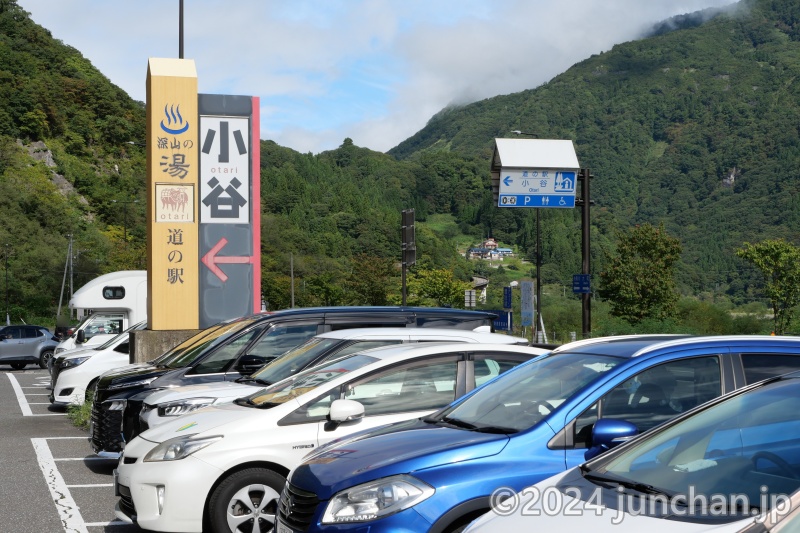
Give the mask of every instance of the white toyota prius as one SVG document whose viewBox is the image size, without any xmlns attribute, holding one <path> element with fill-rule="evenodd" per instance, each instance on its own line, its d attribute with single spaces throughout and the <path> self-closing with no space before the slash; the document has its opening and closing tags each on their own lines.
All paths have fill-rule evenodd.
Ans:
<svg viewBox="0 0 800 533">
<path fill-rule="evenodd" d="M 289 472 L 311 450 L 334 439 L 385 424 L 422 417 L 442 407 L 503 372 L 548 351 L 542 348 L 494 344 L 430 344 L 423 346 L 409 344 L 378 348 L 352 354 L 311 368 L 229 404 L 204 408 L 144 432 L 126 446 L 115 475 L 115 486 L 120 498 L 115 513 L 124 522 L 136 522 L 143 528 L 156 531 L 202 532 L 205 515 L 213 531 L 270 531 L 274 526 L 279 496 Z"/>
</svg>

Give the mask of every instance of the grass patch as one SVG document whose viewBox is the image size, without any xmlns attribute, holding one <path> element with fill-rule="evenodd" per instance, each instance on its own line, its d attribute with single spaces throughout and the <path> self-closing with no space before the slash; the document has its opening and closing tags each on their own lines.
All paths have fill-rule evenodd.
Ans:
<svg viewBox="0 0 800 533">
<path fill-rule="evenodd" d="M 88 430 L 91 417 L 92 407 L 92 403 L 88 401 L 79 406 L 70 405 L 67 409 L 67 416 L 75 426 L 81 429 Z"/>
</svg>

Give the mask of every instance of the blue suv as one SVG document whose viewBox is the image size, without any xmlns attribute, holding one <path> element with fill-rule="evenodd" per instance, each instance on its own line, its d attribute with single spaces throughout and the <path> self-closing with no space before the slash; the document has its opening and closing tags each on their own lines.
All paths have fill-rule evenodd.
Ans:
<svg viewBox="0 0 800 533">
<path fill-rule="evenodd" d="M 410 532 L 456 533 L 492 507 L 492 498 L 504 498 L 537 482 L 579 464 L 619 442 L 654 427 L 695 406 L 756 381 L 800 369 L 800 338 L 765 336 L 688 337 L 684 336 L 630 336 L 593 339 L 572 343 L 507 372 L 433 415 L 360 433 L 317 450 L 291 473 L 279 503 L 277 533 L 305 531 L 391 533 Z"/>
</svg>

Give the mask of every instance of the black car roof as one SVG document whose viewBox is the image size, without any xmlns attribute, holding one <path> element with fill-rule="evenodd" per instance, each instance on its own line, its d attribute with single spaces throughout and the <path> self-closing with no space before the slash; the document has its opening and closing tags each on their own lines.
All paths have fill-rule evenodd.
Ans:
<svg viewBox="0 0 800 533">
<path fill-rule="evenodd" d="M 338 314 L 360 314 L 381 313 L 385 314 L 400 313 L 412 315 L 455 316 L 482 318 L 497 318 L 497 313 L 490 311 L 457 309 L 453 308 L 393 306 L 332 306 L 330 307 L 310 307 L 286 309 L 275 311 L 267 311 L 247 316 L 230 319 L 227 323 L 243 320 L 262 319 L 266 320 L 272 317 L 283 317 L 296 315 L 300 316 Z"/>
</svg>

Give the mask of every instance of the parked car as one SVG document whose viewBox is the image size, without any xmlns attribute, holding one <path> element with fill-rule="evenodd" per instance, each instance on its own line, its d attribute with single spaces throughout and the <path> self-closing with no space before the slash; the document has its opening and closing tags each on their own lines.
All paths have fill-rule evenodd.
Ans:
<svg viewBox="0 0 800 533">
<path fill-rule="evenodd" d="M 438 342 L 454 342 L 529 345 L 527 338 L 494 333 L 488 333 L 454 329 L 425 328 L 355 328 L 320 334 L 279 356 L 249 376 L 240 378 L 233 382 L 216 382 L 163 389 L 149 394 L 144 400 L 139 416 L 139 431 L 144 431 L 189 412 L 211 405 L 219 405 L 253 393 L 253 387 L 262 388 L 278 382 L 300 371 L 332 359 L 373 348 L 394 344 Z"/>
<path fill-rule="evenodd" d="M 764 532 L 768 523 L 776 528 L 783 516 L 792 512 L 792 496 L 800 487 L 800 372 L 769 379 L 711 402 L 603 456 L 529 487 L 498 504 L 498 508 L 477 520 L 466 531 L 473 533 L 504 531 L 557 530 L 568 531 L 589 529 L 594 532 L 667 531 L 674 533 L 702 531 L 735 532 L 743 528 Z"/>
<path fill-rule="evenodd" d="M 388 423 L 423 416 L 473 389 L 477 384 L 547 351 L 540 348 L 513 345 L 429 343 L 423 346 L 409 344 L 382 347 L 341 357 L 308 369 L 230 404 L 204 408 L 144 432 L 125 447 L 117 472 L 119 499 L 116 515 L 126 522 L 136 521 L 142 528 L 161 531 L 202 532 L 205 515 L 212 531 L 237 531 L 240 525 L 256 531 L 267 531 L 274 527 L 277 500 L 288 473 L 308 451 L 330 440 Z"/>
<path fill-rule="evenodd" d="M 314 453 L 292 472 L 281 502 L 278 531 L 384 531 L 449 532 L 461 531 L 470 521 L 490 510 L 492 494 L 499 489 L 515 492 L 580 463 L 614 443 L 614 438 L 597 439 L 604 425 L 612 424 L 612 436 L 622 438 L 652 429 L 683 412 L 730 391 L 771 376 L 800 369 L 800 338 L 761 336 L 678 337 L 664 336 L 634 336 L 578 341 L 518 367 L 431 416 L 371 431 Z"/>
<path fill-rule="evenodd" d="M 496 314 L 489 312 L 439 308 L 387 307 L 330 307 L 291 309 L 229 320 L 205 330 L 169 351 L 151 365 L 137 365 L 104 374 L 98 382 L 95 392 L 90 429 L 90 441 L 94 452 L 105 457 L 118 457 L 125 444 L 138 432 L 139 416 L 144 398 L 150 393 L 163 388 L 200 383 L 233 381 L 258 369 L 270 360 L 314 336 L 327 331 L 360 327 L 450 327 L 460 329 L 489 331 Z"/>
<path fill-rule="evenodd" d="M 87 395 L 91 398 L 92 394 L 86 391 L 93 391 L 96 382 L 103 373 L 129 364 L 130 331 L 141 330 L 147 328 L 147 321 L 142 321 L 119 334 L 100 346 L 90 348 L 66 351 L 54 357 L 51 372 L 51 393 L 49 397 L 51 403 L 62 406 L 83 404 Z"/>
<path fill-rule="evenodd" d="M 10 325 L 0 327 L 0 364 L 7 364 L 16 370 L 24 369 L 28 364 L 37 364 L 42 368 L 46 368 L 49 360 L 53 355 L 55 348 L 58 344 L 58 340 L 46 327 L 33 325 Z"/>
</svg>

